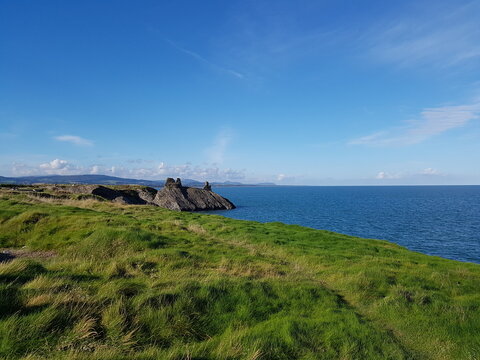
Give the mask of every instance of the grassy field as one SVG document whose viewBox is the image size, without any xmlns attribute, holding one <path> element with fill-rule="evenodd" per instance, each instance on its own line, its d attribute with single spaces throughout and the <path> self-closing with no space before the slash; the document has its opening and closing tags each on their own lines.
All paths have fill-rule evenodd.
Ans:
<svg viewBox="0 0 480 360">
<path fill-rule="evenodd" d="M 480 265 L 457 262 L 415 253 L 389 242 L 356 238 L 334 233 L 278 223 L 263 224 L 194 213 L 179 213 L 148 206 L 126 206 L 92 200 L 55 200 L 29 197 L 25 194 L 10 195 L 4 192 L 0 194 L 0 248 L 21 249 L 15 259 L 0 263 L 0 358 L 7 359 L 286 359 L 480 359 Z"/>
</svg>

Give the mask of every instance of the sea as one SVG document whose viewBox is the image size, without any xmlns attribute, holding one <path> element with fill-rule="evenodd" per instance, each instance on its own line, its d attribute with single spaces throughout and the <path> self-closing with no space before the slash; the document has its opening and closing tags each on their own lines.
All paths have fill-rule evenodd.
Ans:
<svg viewBox="0 0 480 360">
<path fill-rule="evenodd" d="M 250 186 L 237 187 L 214 187 L 214 191 L 230 200 L 238 207 L 234 210 L 216 211 L 210 213 L 237 219 L 250 220 L 261 222 L 280 222 L 327 230 L 359 237 L 388 240 L 414 251 L 460 261 L 480 263 L 480 186 Z"/>
</svg>

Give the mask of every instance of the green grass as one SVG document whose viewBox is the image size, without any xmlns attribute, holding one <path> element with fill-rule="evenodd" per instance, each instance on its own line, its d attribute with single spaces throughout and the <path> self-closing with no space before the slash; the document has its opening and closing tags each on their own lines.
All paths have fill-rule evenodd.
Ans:
<svg viewBox="0 0 480 360">
<path fill-rule="evenodd" d="M 0 247 L 24 247 L 33 251 L 55 250 L 55 257 L 21 258 L 0 264 L 0 359 L 17 359 L 272 359 L 480 359 L 480 266 L 423 255 L 385 241 L 362 239 L 330 232 L 276 223 L 263 224 L 194 213 L 180 213 L 149 206 L 125 206 L 91 200 L 53 200 L 5 194 L 0 196 Z"/>
</svg>

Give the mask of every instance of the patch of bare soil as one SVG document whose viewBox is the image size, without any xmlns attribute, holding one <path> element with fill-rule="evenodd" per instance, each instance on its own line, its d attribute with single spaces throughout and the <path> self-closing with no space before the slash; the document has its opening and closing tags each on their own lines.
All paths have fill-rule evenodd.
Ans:
<svg viewBox="0 0 480 360">
<path fill-rule="evenodd" d="M 56 252 L 51 250 L 49 251 L 34 251 L 24 248 L 0 248 L 0 262 L 7 262 L 12 260 L 16 258 L 20 258 L 43 259 L 47 259 L 56 256 Z"/>
</svg>

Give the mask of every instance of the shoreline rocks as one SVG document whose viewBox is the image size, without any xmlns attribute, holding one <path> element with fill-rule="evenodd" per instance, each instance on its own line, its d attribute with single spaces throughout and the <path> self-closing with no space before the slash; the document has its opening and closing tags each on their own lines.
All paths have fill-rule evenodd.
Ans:
<svg viewBox="0 0 480 360">
<path fill-rule="evenodd" d="M 117 186 L 109 187 L 101 185 L 48 185 L 38 186 L 37 191 L 52 193 L 54 198 L 57 195 L 63 196 L 67 194 L 90 195 L 96 196 L 109 201 L 125 204 L 140 205 L 152 205 L 178 211 L 195 211 L 218 210 L 225 210 L 234 209 L 235 205 L 227 199 L 212 191 L 210 185 L 207 181 L 203 189 L 183 186 L 180 179 L 167 178 L 164 187 L 159 190 L 145 186 Z"/>
</svg>

